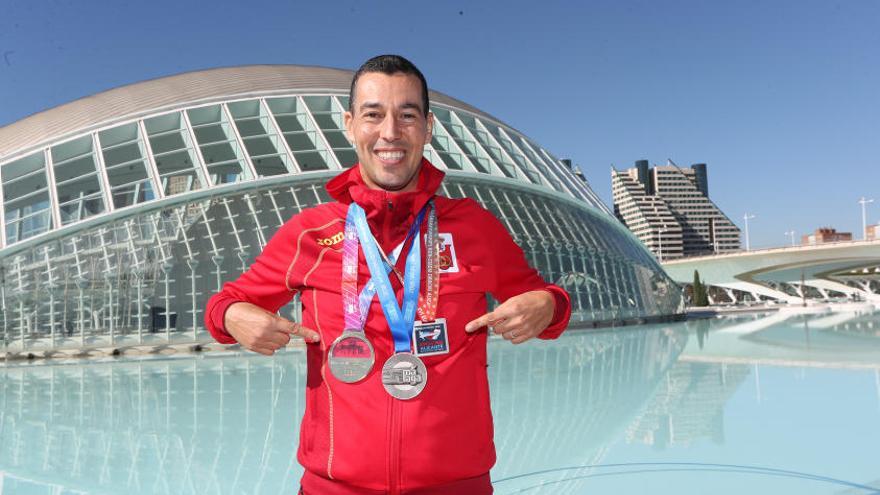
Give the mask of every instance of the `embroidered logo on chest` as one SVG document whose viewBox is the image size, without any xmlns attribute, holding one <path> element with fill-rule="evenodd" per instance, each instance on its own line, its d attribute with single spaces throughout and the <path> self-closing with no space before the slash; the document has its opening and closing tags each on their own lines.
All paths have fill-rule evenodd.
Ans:
<svg viewBox="0 0 880 495">
<path fill-rule="evenodd" d="M 455 249 L 452 234 L 450 233 L 439 233 L 440 243 L 440 253 L 439 257 L 440 263 L 440 273 L 457 273 L 459 270 L 455 253 Z"/>
<path fill-rule="evenodd" d="M 336 233 L 329 237 L 317 238 L 316 240 L 319 245 L 324 246 L 331 247 L 329 246 L 334 246 L 340 243 L 344 240 L 344 235 L 342 231 Z"/>
<path fill-rule="evenodd" d="M 439 233 L 438 236 L 440 241 L 439 268 L 439 273 L 455 273 L 459 272 L 459 268 L 457 262 L 452 234 L 450 233 Z M 393 251 L 393 258 L 398 259 L 403 246 L 401 243 Z"/>
</svg>

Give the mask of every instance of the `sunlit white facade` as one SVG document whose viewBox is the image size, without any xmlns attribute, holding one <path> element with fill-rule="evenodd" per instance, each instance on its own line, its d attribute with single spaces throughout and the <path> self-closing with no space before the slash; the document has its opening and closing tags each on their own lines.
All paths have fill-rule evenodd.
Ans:
<svg viewBox="0 0 880 495">
<path fill-rule="evenodd" d="M 15 353 L 69 349 L 206 342 L 210 339 L 202 324 L 206 299 L 250 264 L 277 228 L 293 214 L 330 199 L 322 185 L 357 159 L 342 130 L 342 115 L 347 106 L 351 71 L 301 66 L 249 66 L 188 73 L 126 86 L 63 105 L 0 128 L 0 310 L 0 351 Z M 553 155 L 511 127 L 470 105 L 431 91 L 432 110 L 435 116 L 434 138 L 425 151 L 426 157 L 448 174 L 441 194 L 476 199 L 500 218 L 544 277 L 568 289 L 572 293 L 573 321 L 582 324 L 651 318 L 681 312 L 681 294 L 650 254 L 613 216 L 584 180 Z"/>
<path fill-rule="evenodd" d="M 615 214 L 658 258 L 661 262 L 684 257 L 735 252 L 740 250 L 740 231 L 709 197 L 706 164 L 695 164 L 688 168 L 680 168 L 670 160 L 668 165 L 649 168 L 647 160 L 637 160 L 634 168 L 618 171 L 612 168 L 612 190 Z"/>
</svg>

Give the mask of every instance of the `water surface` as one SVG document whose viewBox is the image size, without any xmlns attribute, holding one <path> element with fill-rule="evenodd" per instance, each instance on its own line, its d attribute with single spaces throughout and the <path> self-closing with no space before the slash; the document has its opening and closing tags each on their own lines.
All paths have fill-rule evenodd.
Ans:
<svg viewBox="0 0 880 495">
<path fill-rule="evenodd" d="M 497 339 L 489 342 L 489 369 L 499 462 L 492 474 L 498 494 L 663 493 L 739 493 L 860 494 L 880 491 L 880 315 L 859 306 L 848 311 L 805 315 L 787 312 L 759 314 L 593 332 L 571 331 L 556 341 L 513 346 Z M 0 366 L 0 494 L 90 493 L 203 494 L 295 493 L 302 470 L 295 460 L 299 421 L 304 407 L 305 365 L 302 350 L 269 357 L 220 353 L 146 360 L 121 359 Z"/>
</svg>

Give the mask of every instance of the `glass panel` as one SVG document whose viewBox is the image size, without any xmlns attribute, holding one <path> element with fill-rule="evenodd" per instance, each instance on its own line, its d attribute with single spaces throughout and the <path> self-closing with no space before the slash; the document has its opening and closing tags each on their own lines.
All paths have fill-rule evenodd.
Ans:
<svg viewBox="0 0 880 495">
<path fill-rule="evenodd" d="M 89 135 L 51 148 L 52 161 L 62 225 L 77 221 L 105 211 L 100 181 L 93 152 L 93 138 Z"/>
<path fill-rule="evenodd" d="M 0 180 L 2 184 L 4 196 L 5 223 L 7 243 L 11 244 L 44 232 L 52 228 L 50 201 L 45 170 L 45 157 L 43 151 L 4 165 L 0 169 Z"/>
<path fill-rule="evenodd" d="M 345 111 L 349 111 L 349 100 L 348 96 L 337 96 L 336 98 L 340 104 L 341 108 Z"/>
<path fill-rule="evenodd" d="M 424 157 L 436 167 L 440 169 L 446 168 L 446 165 L 440 156 L 437 151 L 434 150 L 432 146 L 429 145 L 424 148 Z"/>
<path fill-rule="evenodd" d="M 274 117 L 300 169 L 305 172 L 319 170 L 329 169 L 327 152 L 318 135 L 318 131 L 309 117 L 301 101 L 294 97 L 266 99 L 266 102 Z"/>
<path fill-rule="evenodd" d="M 516 167 L 503 152 L 500 147 L 495 144 L 488 132 L 475 118 L 469 115 L 461 113 L 456 113 L 462 123 L 482 146 L 498 167 L 507 177 L 513 178 L 517 178 Z"/>
<path fill-rule="evenodd" d="M 112 200 L 116 209 L 154 199 L 155 195 L 150 177 L 144 144 L 137 123 L 132 123 L 99 132 L 98 138 L 102 149 L 102 154 L 110 185 Z"/>
<path fill-rule="evenodd" d="M 273 124 L 270 120 L 270 116 L 258 99 L 248 101 L 234 102 L 227 105 L 244 144 L 245 148 L 258 175 L 262 177 L 278 175 L 294 172 L 296 170 L 291 159 L 288 155 L 284 145 Z"/>
<path fill-rule="evenodd" d="M 301 152 L 295 152 L 298 163 L 303 171 L 325 170 L 328 169 L 328 157 L 326 151 L 305 151 Z"/>
<path fill-rule="evenodd" d="M 452 112 L 441 108 L 434 108 L 433 110 L 435 117 L 449 133 L 477 170 L 482 173 L 490 173 L 491 167 L 488 156 L 479 146 L 467 133 L 460 121 Z"/>
<path fill-rule="evenodd" d="M 460 153 L 454 151 L 450 151 L 451 148 L 454 148 L 445 132 L 438 127 L 434 126 L 433 135 L 431 142 L 432 146 L 448 168 L 458 170 L 463 170 L 463 159 L 464 159 Z"/>
<path fill-rule="evenodd" d="M 548 153 L 545 149 L 541 148 L 532 142 L 528 142 L 532 147 L 548 165 L 551 171 L 555 171 L 557 175 L 567 186 L 572 193 L 577 197 L 586 201 L 590 204 L 594 203 L 588 187 L 583 180 L 574 174 L 574 170 L 569 168 L 560 161 Z"/>
<path fill-rule="evenodd" d="M 503 131 L 497 126 L 488 122 L 482 122 L 489 132 L 512 158 L 520 169 L 532 183 L 539 184 L 546 184 L 546 181 L 543 181 L 541 176 L 535 168 L 525 157 L 519 149 L 511 142 Z"/>
<path fill-rule="evenodd" d="M 356 153 L 344 133 L 344 122 L 343 115 L 346 108 L 334 98 L 329 96 L 305 96 L 303 98 L 323 133 L 337 159 L 342 166 L 349 166 L 358 162 Z"/>
<path fill-rule="evenodd" d="M 590 195 L 589 190 L 584 181 L 574 174 L 574 169 L 567 166 L 557 159 L 553 157 L 544 149 L 538 146 L 533 142 L 523 139 L 524 144 L 531 148 L 546 165 L 548 172 L 558 179 L 563 186 L 574 196 L 585 201 L 589 204 L 593 204 Z"/>
<path fill-rule="evenodd" d="M 189 109 L 187 112 L 191 125 L 213 185 L 236 182 L 251 179 L 239 144 L 220 105 Z"/>
<path fill-rule="evenodd" d="M 548 181 L 555 190 L 562 192 L 568 192 L 568 189 L 564 187 L 550 165 L 545 162 L 532 150 L 527 141 L 516 135 L 511 135 L 511 139 L 525 154 L 530 161 L 542 172 L 542 176 Z"/>
<path fill-rule="evenodd" d="M 196 166 L 196 160 L 192 144 L 180 113 L 173 113 L 145 120 L 144 123 L 156 166 L 159 172 L 159 180 L 167 196 L 200 189 L 204 186 L 204 181 Z"/>
</svg>

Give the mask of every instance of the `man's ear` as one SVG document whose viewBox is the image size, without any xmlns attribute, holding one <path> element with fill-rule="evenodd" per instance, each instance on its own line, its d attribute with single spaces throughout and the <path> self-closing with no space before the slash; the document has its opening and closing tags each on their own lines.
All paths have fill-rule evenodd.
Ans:
<svg viewBox="0 0 880 495">
<path fill-rule="evenodd" d="M 433 113 L 429 111 L 426 118 L 426 134 L 424 144 L 427 144 L 431 142 L 433 134 L 434 117 Z"/>
<path fill-rule="evenodd" d="M 346 111 L 343 115 L 344 125 L 345 130 L 344 133 L 346 137 L 352 145 L 352 147 L 356 145 L 354 137 L 351 128 L 352 123 L 354 117 L 350 111 Z"/>
</svg>

